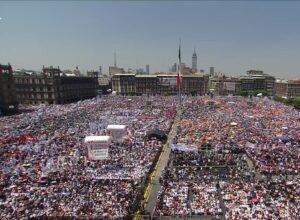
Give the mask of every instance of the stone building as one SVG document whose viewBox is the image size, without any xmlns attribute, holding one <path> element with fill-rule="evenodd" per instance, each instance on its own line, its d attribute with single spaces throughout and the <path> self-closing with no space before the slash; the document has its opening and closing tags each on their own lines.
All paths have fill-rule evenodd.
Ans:
<svg viewBox="0 0 300 220">
<path fill-rule="evenodd" d="M 241 87 L 241 91 L 246 91 L 250 93 L 252 93 L 256 91 L 263 91 L 267 93 L 267 95 L 273 96 L 274 94 L 275 77 L 272 76 L 267 74 L 263 73 L 263 71 L 250 70 L 248 71 L 247 72 L 247 76 L 242 76 L 240 77 Z"/>
<path fill-rule="evenodd" d="M 10 64 L 6 65 L 1 65 L 0 63 L 0 115 L 3 114 L 9 114 L 14 113 L 18 111 L 18 104 L 15 90 L 15 86 L 13 78 L 13 73 L 12 68 Z"/>
<path fill-rule="evenodd" d="M 280 97 L 289 98 L 300 97 L 300 80 L 279 80 L 275 82 L 275 95 Z"/>
<path fill-rule="evenodd" d="M 51 66 L 47 68 L 43 67 L 43 71 L 42 74 L 30 75 L 17 75 L 13 77 L 15 82 L 17 97 L 19 103 L 28 104 L 62 104 L 95 97 L 97 95 L 98 83 L 98 79 L 97 75 L 85 77 L 81 76 L 61 76 L 61 72 L 59 68 L 54 68 Z"/>
<path fill-rule="evenodd" d="M 117 94 L 124 95 L 136 95 L 149 94 L 174 95 L 178 95 L 177 78 L 177 74 L 166 74 L 146 75 L 124 74 L 117 74 L 112 77 L 112 88 Z M 208 75 L 201 75 L 191 74 L 189 75 L 183 75 L 181 78 L 181 94 L 188 94 L 186 95 L 194 94 L 203 95 L 208 92 Z"/>
<path fill-rule="evenodd" d="M 239 95 L 240 93 L 240 88 L 241 84 L 239 79 L 235 77 L 217 76 L 213 76 L 213 74 L 210 78 L 209 83 L 209 87 L 214 94 L 217 95 L 223 96 L 230 95 Z"/>
</svg>

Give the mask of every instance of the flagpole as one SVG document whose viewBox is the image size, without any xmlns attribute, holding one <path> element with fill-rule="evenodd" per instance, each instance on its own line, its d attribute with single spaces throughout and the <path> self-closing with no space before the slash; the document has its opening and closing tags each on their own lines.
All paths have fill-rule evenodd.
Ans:
<svg viewBox="0 0 300 220">
<path fill-rule="evenodd" d="M 179 95 L 179 105 L 181 109 L 181 38 L 179 38 L 179 76 L 180 82 L 178 91 Z"/>
</svg>

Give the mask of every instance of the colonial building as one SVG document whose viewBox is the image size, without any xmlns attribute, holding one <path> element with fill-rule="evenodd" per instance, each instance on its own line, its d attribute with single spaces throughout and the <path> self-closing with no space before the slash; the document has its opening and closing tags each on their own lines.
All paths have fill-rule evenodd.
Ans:
<svg viewBox="0 0 300 220">
<path fill-rule="evenodd" d="M 300 97 L 300 80 L 277 80 L 275 84 L 275 95 L 281 97 L 285 98 L 289 98 Z"/>
<path fill-rule="evenodd" d="M 136 93 L 137 95 L 148 94 L 155 94 L 157 93 L 158 79 L 156 75 L 136 75 L 135 77 L 136 89 Z"/>
<path fill-rule="evenodd" d="M 201 75 L 191 74 L 189 75 L 184 75 L 182 78 L 181 89 L 181 93 L 189 95 L 189 94 L 196 95 L 205 95 L 208 91 L 209 87 L 208 89 L 209 76 L 207 75 Z"/>
<path fill-rule="evenodd" d="M 126 95 L 132 95 L 136 93 L 135 76 L 135 74 L 115 74 L 112 78 L 112 88 L 117 94 Z"/>
<path fill-rule="evenodd" d="M 274 94 L 275 77 L 272 76 L 264 73 L 262 72 L 264 71 L 250 70 L 248 71 L 247 72 L 248 76 L 242 76 L 240 77 L 241 85 L 241 91 L 253 92 L 258 91 L 265 91 L 268 95 L 273 96 Z"/>
<path fill-rule="evenodd" d="M 146 75 L 124 74 L 117 74 L 112 77 L 112 89 L 119 94 L 124 95 L 132 95 L 153 94 L 170 95 L 174 95 L 178 94 L 177 81 L 177 74 L 168 74 Z M 192 74 L 188 75 L 182 75 L 181 94 L 194 94 L 203 95 L 208 92 L 208 75 L 198 75 Z"/>
<path fill-rule="evenodd" d="M 241 84 L 239 79 L 235 77 L 231 77 L 221 76 L 223 77 L 216 76 L 212 76 L 210 79 L 209 83 L 209 87 L 214 94 L 217 95 L 225 96 L 228 95 L 238 95 L 240 94 L 240 90 Z"/>
<path fill-rule="evenodd" d="M 43 71 L 42 74 L 36 75 L 18 75 L 14 76 L 14 79 L 16 87 L 17 98 L 19 103 L 30 104 L 63 104 L 94 97 L 97 95 L 98 83 L 98 79 L 97 75 L 85 77 L 71 76 L 61 76 L 61 72 L 59 68 L 53 68 L 52 66 L 48 68 L 43 67 Z"/>
<path fill-rule="evenodd" d="M 15 91 L 15 87 L 13 78 L 13 74 L 11 65 L 1 65 L 0 63 L 0 115 L 3 114 L 8 114 L 17 112 L 18 108 L 18 105 Z"/>
</svg>

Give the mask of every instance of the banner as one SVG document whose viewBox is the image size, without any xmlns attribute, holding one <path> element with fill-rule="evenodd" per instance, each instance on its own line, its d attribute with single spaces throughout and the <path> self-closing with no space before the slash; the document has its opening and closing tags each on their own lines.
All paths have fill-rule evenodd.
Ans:
<svg viewBox="0 0 300 220">
<path fill-rule="evenodd" d="M 108 124 L 107 129 L 109 133 L 112 137 L 113 141 L 117 143 L 122 143 L 124 140 L 124 138 L 126 134 L 126 125 L 109 125 Z"/>
<path fill-rule="evenodd" d="M 228 92 L 229 91 L 233 92 L 236 90 L 235 86 L 236 88 L 236 83 L 234 82 L 224 82 L 224 86 Z"/>
<path fill-rule="evenodd" d="M 88 158 L 91 160 L 101 160 L 105 159 L 109 157 L 108 148 L 109 150 L 109 145 L 105 144 L 94 143 L 90 143 L 88 147 Z"/>
<path fill-rule="evenodd" d="M 105 159 L 109 157 L 109 147 L 111 143 L 111 137 L 109 136 L 87 136 L 85 139 L 85 144 L 87 145 L 88 151 L 88 159 L 91 160 L 101 160 Z M 79 153 L 78 151 L 77 156 L 79 156 L 78 153 Z"/>
<path fill-rule="evenodd" d="M 177 86 L 177 78 L 175 77 L 159 77 L 159 82 L 157 83 L 161 86 Z"/>
<path fill-rule="evenodd" d="M 185 152 L 196 152 L 198 151 L 198 147 L 193 145 L 179 144 L 172 144 L 171 150 L 175 151 L 174 150 Z"/>
</svg>

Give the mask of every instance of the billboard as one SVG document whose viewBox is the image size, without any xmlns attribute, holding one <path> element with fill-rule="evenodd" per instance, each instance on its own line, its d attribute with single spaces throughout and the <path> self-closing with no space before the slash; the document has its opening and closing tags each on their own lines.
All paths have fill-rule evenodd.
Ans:
<svg viewBox="0 0 300 220">
<path fill-rule="evenodd" d="M 126 125 L 109 125 L 108 124 L 107 129 L 109 133 L 112 137 L 112 140 L 117 143 L 122 143 L 126 134 L 127 130 L 126 132 Z"/>
<path fill-rule="evenodd" d="M 88 153 L 88 159 L 91 160 L 100 160 L 107 159 L 109 156 L 109 147 L 111 143 L 111 137 L 109 136 L 87 136 L 85 139 L 85 144 L 87 145 Z"/>
<path fill-rule="evenodd" d="M 227 91 L 235 92 L 236 83 L 234 82 L 224 82 L 224 87 L 225 87 Z"/>
<path fill-rule="evenodd" d="M 159 79 L 158 84 L 162 86 L 176 86 L 177 84 L 177 82 L 176 77 L 159 77 Z"/>
</svg>

